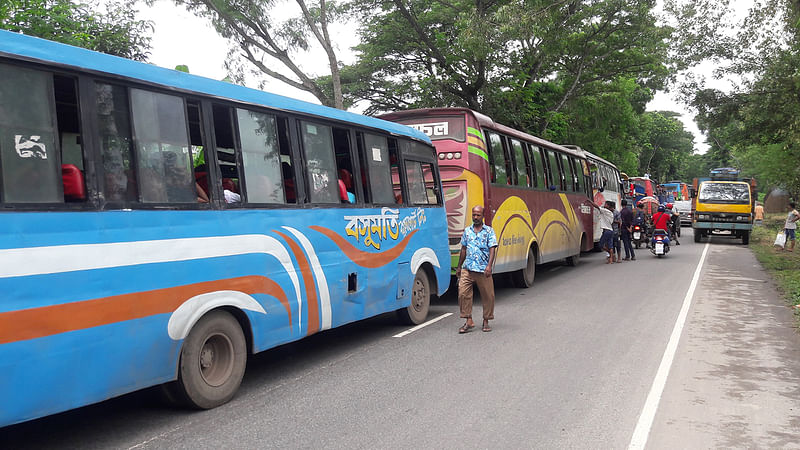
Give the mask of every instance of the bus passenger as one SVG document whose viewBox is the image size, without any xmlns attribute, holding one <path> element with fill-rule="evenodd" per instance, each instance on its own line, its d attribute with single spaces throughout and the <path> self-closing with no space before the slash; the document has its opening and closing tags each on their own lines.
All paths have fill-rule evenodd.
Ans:
<svg viewBox="0 0 800 450">
<path fill-rule="evenodd" d="M 472 210 L 473 225 L 464 230 L 461 240 L 461 249 L 456 270 L 456 276 L 458 280 L 458 292 L 460 311 L 460 317 L 467 320 L 459 330 L 460 335 L 469 332 L 475 325 L 472 318 L 473 285 L 477 285 L 481 296 L 483 316 L 482 332 L 490 332 L 489 320 L 493 320 L 494 302 L 495 298 L 492 274 L 492 270 L 498 244 L 494 230 L 483 222 L 484 210 L 483 206 L 475 206 Z M 466 269 L 462 271 L 462 266 Z"/>
</svg>

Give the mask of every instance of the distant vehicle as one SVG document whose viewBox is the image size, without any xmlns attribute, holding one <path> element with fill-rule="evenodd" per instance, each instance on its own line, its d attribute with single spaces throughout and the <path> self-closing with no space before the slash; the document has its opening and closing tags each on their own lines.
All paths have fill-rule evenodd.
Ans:
<svg viewBox="0 0 800 450">
<path fill-rule="evenodd" d="M 655 182 L 648 177 L 634 177 L 630 178 L 634 185 L 634 197 L 637 204 L 643 197 L 654 197 L 657 191 L 657 186 Z M 648 214 L 651 215 L 655 212 L 655 208 L 647 204 L 645 209 Z"/>
<path fill-rule="evenodd" d="M 663 203 L 674 203 L 677 201 L 689 201 L 690 197 L 687 183 L 679 181 L 669 181 L 671 182 L 664 183 L 660 185 L 660 195 L 659 200 Z"/>
<path fill-rule="evenodd" d="M 451 281 L 447 243 L 438 237 L 447 233 L 436 152 L 428 137 L 412 128 L 260 91 L 53 42 L 0 30 L 0 349 L 0 427 L 87 405 L 151 386 L 164 385 L 175 402 L 204 410 L 231 400 L 240 384 L 249 355 L 349 323 L 394 310 L 412 324 L 425 321 L 431 296 L 444 293 Z"/>
<path fill-rule="evenodd" d="M 739 177 L 739 170 L 731 168 L 712 169 L 709 178 L 695 178 L 693 182 L 692 225 L 694 232 L 694 242 L 700 242 L 702 238 L 715 234 L 725 235 L 742 239 L 743 244 L 748 245 L 752 226 L 756 183 L 755 179 Z"/>
<path fill-rule="evenodd" d="M 678 200 L 673 203 L 675 211 L 679 213 L 680 217 L 680 223 L 683 227 L 683 225 L 691 226 L 692 220 L 692 203 L 691 199 L 687 200 Z"/>
<path fill-rule="evenodd" d="M 433 108 L 393 112 L 379 117 L 416 128 L 429 136 L 437 149 L 448 217 L 448 235 L 452 261 L 457 262 L 463 230 L 471 223 L 470 210 L 477 205 L 485 206 L 486 223 L 494 228 L 499 243 L 494 273 L 510 272 L 515 286 L 528 287 L 533 284 L 536 265 L 565 258 L 569 265 L 577 264 L 581 251 L 591 250 L 593 240 L 593 209 L 590 198 L 589 164 L 583 151 L 567 148 L 497 123 L 487 116 L 465 108 Z"/>
</svg>

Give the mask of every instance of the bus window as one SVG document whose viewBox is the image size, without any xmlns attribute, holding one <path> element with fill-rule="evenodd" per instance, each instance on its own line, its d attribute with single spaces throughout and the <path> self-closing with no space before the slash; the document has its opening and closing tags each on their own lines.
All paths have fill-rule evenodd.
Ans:
<svg viewBox="0 0 800 450">
<path fill-rule="evenodd" d="M 568 155 L 561 153 L 561 160 L 563 171 L 563 177 L 564 181 L 563 185 L 565 191 L 574 191 L 574 176 L 570 159 Z"/>
<path fill-rule="evenodd" d="M 217 162 L 219 166 L 221 178 L 222 198 L 226 204 L 241 204 L 240 178 L 235 148 L 235 133 L 233 123 L 234 109 L 226 106 L 218 105 L 213 105 L 212 109 Z M 198 172 L 196 168 L 197 182 L 205 189 L 208 185 L 207 193 L 212 188 L 208 183 L 207 173 Z M 213 190 L 218 190 L 220 186 L 214 185 Z"/>
<path fill-rule="evenodd" d="M 507 170 L 507 165 L 505 153 L 503 147 L 501 136 L 495 133 L 487 132 L 490 142 L 491 154 L 493 163 L 492 166 L 492 181 L 493 183 L 506 185 L 510 183 L 508 178 L 510 174 Z"/>
<path fill-rule="evenodd" d="M 131 99 L 136 155 L 141 202 L 158 203 L 196 203 L 197 196 L 192 168 L 192 157 L 189 146 L 186 113 L 183 99 L 175 96 L 136 89 L 131 89 Z"/>
<path fill-rule="evenodd" d="M 366 175 L 361 178 L 366 180 L 365 193 L 367 203 L 382 204 L 395 204 L 395 195 L 393 191 L 392 184 L 388 182 L 391 178 L 389 148 L 386 137 L 374 135 L 369 133 L 358 133 L 360 137 L 358 141 L 359 147 L 359 152 L 362 168 L 366 168 Z"/>
<path fill-rule="evenodd" d="M 530 186 L 530 178 L 528 174 L 528 165 L 524 150 L 521 142 L 515 139 L 510 140 L 514 155 L 516 171 L 516 184 L 522 186 Z"/>
<path fill-rule="evenodd" d="M 574 158 L 572 159 L 577 186 L 577 192 L 586 193 L 585 178 L 583 163 L 581 160 Z"/>
<path fill-rule="evenodd" d="M 276 117 L 271 115 L 237 108 L 236 113 L 241 145 L 242 162 L 244 171 L 244 190 L 245 198 L 248 203 L 284 203 L 283 179 L 279 147 Z"/>
<path fill-rule="evenodd" d="M 334 154 L 332 130 L 329 126 L 302 121 L 301 126 L 301 137 L 307 165 L 309 194 L 311 203 L 340 203 L 341 199 L 336 170 L 336 163 Z"/>
<path fill-rule="evenodd" d="M 0 99 L 0 167 L 2 167 L 2 201 L 8 203 L 59 203 L 63 201 L 63 187 L 56 136 L 55 119 L 52 115 L 53 108 L 53 76 L 48 73 L 0 64 Z"/>
<path fill-rule="evenodd" d="M 529 146 L 531 152 L 530 159 L 533 164 L 534 173 L 535 187 L 540 188 L 546 188 L 547 182 L 545 173 L 543 159 L 539 147 L 532 145 Z"/>
<path fill-rule="evenodd" d="M 411 204 L 415 205 L 428 204 L 435 204 L 439 203 L 434 185 L 433 168 L 432 164 L 415 161 L 406 160 L 405 164 L 406 168 L 406 176 Z"/>
<path fill-rule="evenodd" d="M 554 151 L 548 149 L 544 149 L 548 157 L 549 167 L 549 177 L 551 184 L 550 186 L 555 188 L 557 190 L 564 190 L 563 181 L 563 177 L 560 166 L 558 161 L 558 157 Z"/>
<path fill-rule="evenodd" d="M 345 191 L 340 200 L 343 203 L 355 203 L 360 195 L 356 180 L 356 173 L 351 154 L 350 137 L 350 130 L 338 128 L 333 128 L 334 147 L 336 166 L 338 178 L 337 182 L 344 187 Z"/>
<path fill-rule="evenodd" d="M 104 195 L 107 202 L 129 203 L 138 201 L 138 195 L 133 154 L 133 142 L 131 133 L 129 107 L 127 90 L 120 86 L 101 83 L 96 83 L 95 88 L 97 107 L 97 120 L 104 176 Z"/>
</svg>

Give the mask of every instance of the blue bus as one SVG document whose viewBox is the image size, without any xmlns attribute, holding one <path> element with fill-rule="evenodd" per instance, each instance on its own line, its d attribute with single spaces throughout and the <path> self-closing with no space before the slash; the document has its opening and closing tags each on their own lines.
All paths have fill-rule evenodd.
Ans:
<svg viewBox="0 0 800 450">
<path fill-rule="evenodd" d="M 230 400 L 241 383 L 248 355 L 345 324 L 394 310 L 413 325 L 426 321 L 431 297 L 445 293 L 450 274 L 446 219 L 435 151 L 427 136 L 409 127 L 238 86 L 0 30 L 0 224 L 0 427 L 97 402 L 149 386 L 164 384 L 172 399 L 194 408 L 212 408 Z"/>
</svg>

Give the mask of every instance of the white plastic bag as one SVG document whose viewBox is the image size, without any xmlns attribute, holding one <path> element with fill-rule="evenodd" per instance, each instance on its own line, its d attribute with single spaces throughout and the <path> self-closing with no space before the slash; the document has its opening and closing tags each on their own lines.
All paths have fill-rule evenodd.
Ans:
<svg viewBox="0 0 800 450">
<path fill-rule="evenodd" d="M 774 245 L 776 247 L 784 248 L 786 240 L 786 237 L 783 231 L 782 231 L 777 234 L 776 239 Z"/>
</svg>

